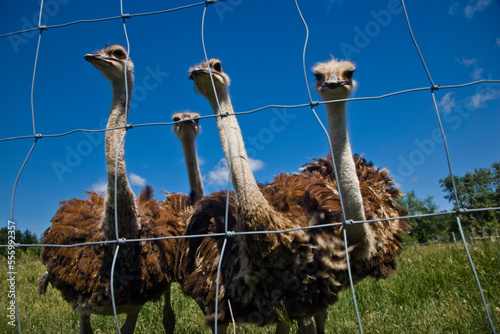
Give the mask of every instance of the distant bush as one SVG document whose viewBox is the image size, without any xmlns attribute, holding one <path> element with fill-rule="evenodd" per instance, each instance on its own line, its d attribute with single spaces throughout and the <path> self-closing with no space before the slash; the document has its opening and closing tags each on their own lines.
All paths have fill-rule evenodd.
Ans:
<svg viewBox="0 0 500 334">
<path fill-rule="evenodd" d="M 40 243 L 40 239 L 35 234 L 28 229 L 23 232 L 16 230 L 14 234 L 15 238 L 15 244 L 36 244 Z M 0 228 L 0 245 L 9 245 L 9 231 L 7 227 L 2 227 L 4 228 Z M 39 255 L 40 251 L 40 247 L 20 247 L 16 248 L 16 252 L 22 252 L 26 253 Z M 0 256 L 7 256 L 8 252 L 8 247 L 0 247 Z"/>
</svg>

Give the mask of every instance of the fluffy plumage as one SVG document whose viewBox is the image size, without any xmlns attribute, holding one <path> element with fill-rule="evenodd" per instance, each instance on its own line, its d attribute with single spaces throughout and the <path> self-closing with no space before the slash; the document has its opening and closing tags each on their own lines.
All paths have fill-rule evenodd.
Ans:
<svg viewBox="0 0 500 334">
<path fill-rule="evenodd" d="M 248 165 L 239 127 L 233 115 L 217 119 L 223 148 L 227 158 L 232 154 L 232 174 L 236 195 L 231 194 L 228 222 L 228 230 L 242 231 L 277 230 L 313 226 L 309 229 L 276 234 L 240 235 L 228 238 L 221 269 L 218 321 L 222 329 L 230 322 L 229 302 L 237 322 L 247 322 L 262 325 L 278 322 L 277 309 L 283 309 L 291 319 L 299 320 L 299 333 L 315 332 L 310 317 L 321 317 L 323 325 L 319 325 L 318 332 L 324 332 L 325 309 L 336 301 L 338 293 L 349 285 L 343 235 L 342 217 L 336 183 L 330 162 L 322 160 L 307 165 L 302 172 L 295 174 L 280 174 L 269 184 L 254 189 L 255 181 Z M 215 320 L 216 273 L 224 237 L 209 237 L 185 239 L 180 242 L 178 277 L 186 294 L 194 298 L 206 316 L 206 322 L 213 328 Z M 404 232 L 406 225 L 402 221 L 392 226 L 390 222 L 374 223 L 354 229 L 355 242 L 350 241 L 351 265 L 355 283 L 369 275 L 379 278 L 386 277 L 395 270 L 397 256 L 401 250 L 401 240 L 399 234 Z M 399 193 L 393 189 L 384 172 L 361 168 L 360 183 L 364 182 L 359 197 L 361 203 L 350 202 L 351 207 L 364 205 L 361 209 L 361 217 L 380 218 L 402 213 L 401 207 L 392 207 L 394 199 Z M 227 90 L 229 78 L 222 70 L 221 62 L 212 58 L 208 64 L 201 64 L 190 69 L 190 73 L 198 92 L 207 97 L 215 113 L 233 113 Z M 220 192 L 206 197 L 200 202 L 190 220 L 185 234 L 224 233 L 224 222 L 226 193 Z M 341 87 L 341 95 L 351 92 L 353 67 L 345 65 L 350 74 L 328 76 L 328 89 Z M 350 150 L 348 140 L 336 144 L 344 157 Z M 213 77 L 221 108 L 215 101 L 209 73 Z M 353 188 L 357 181 L 344 188 L 356 194 L 361 190 Z M 352 174 L 343 175 L 345 181 L 352 181 Z M 227 137 L 219 122 L 225 122 Z M 346 163 L 353 165 L 352 160 L 344 159 Z M 230 141 L 232 153 L 227 149 Z M 365 160 L 357 160 L 358 166 Z"/>
<path fill-rule="evenodd" d="M 372 163 L 368 163 L 364 157 L 355 155 L 353 159 L 355 163 L 361 191 L 366 219 L 373 220 L 406 216 L 408 211 L 395 201 L 404 194 L 394 186 L 392 178 L 387 170 L 374 167 Z M 386 278 L 395 272 L 397 265 L 397 258 L 403 249 L 401 236 L 409 232 L 410 226 L 407 219 L 398 219 L 394 220 L 373 222 L 367 225 L 373 232 L 377 247 L 373 250 L 369 261 L 363 261 L 359 269 L 362 276 L 367 268 L 370 275 L 376 278 Z M 302 173 L 310 173 L 327 182 L 333 190 L 337 188 L 331 157 L 329 155 L 325 158 L 320 158 L 306 164 L 302 169 Z"/>
<path fill-rule="evenodd" d="M 49 282 L 61 292 L 63 297 L 75 308 L 94 310 L 99 308 L 104 311 L 99 314 L 112 314 L 110 294 L 110 281 L 111 265 L 116 246 L 111 244 L 99 244 L 65 248 L 55 247 L 42 247 L 41 260 L 47 266 L 48 278 L 41 281 L 40 294 Z M 116 263 L 114 281 L 115 301 L 120 311 L 120 305 L 142 305 L 148 301 L 159 299 L 172 280 L 170 273 L 176 261 L 176 244 L 171 240 L 161 240 L 152 242 L 129 243 L 121 245 Z M 74 198 L 63 202 L 53 218 L 51 227 L 44 233 L 43 244 L 66 245 L 104 241 L 102 222 L 104 207 L 104 198 L 93 192 L 87 192 L 88 196 L 85 200 Z M 140 228 L 137 234 L 142 238 L 151 238 L 178 235 L 178 225 L 175 217 L 160 208 L 159 203 L 153 200 L 138 201 Z"/>
<path fill-rule="evenodd" d="M 252 243 L 256 236 L 239 236 L 228 239 L 226 251 L 223 258 L 219 306 L 219 323 L 226 324 L 231 320 L 228 307 L 230 302 L 237 322 L 248 322 L 263 325 L 279 321 L 274 307 L 284 306 L 288 315 L 294 320 L 312 314 L 335 301 L 338 293 L 346 280 L 346 264 L 342 238 L 339 227 L 325 227 L 303 231 L 287 232 L 292 241 L 289 245 L 280 247 L 263 259 L 259 258 L 251 259 L 242 255 L 241 243 Z M 261 186 L 261 191 L 273 208 L 281 213 L 284 218 L 294 222 L 295 227 L 308 227 L 313 216 L 318 217 L 317 224 L 327 223 L 339 221 L 339 200 L 329 195 L 330 191 L 318 178 L 280 174 L 271 185 Z M 207 324 L 213 327 L 215 308 L 215 286 L 217 266 L 224 237 L 204 237 L 206 238 L 183 239 L 178 247 L 181 251 L 179 271 L 179 280 L 182 284 L 184 292 L 194 298 L 205 313 Z M 189 223 L 186 234 L 191 235 L 210 233 L 224 233 L 225 191 L 206 196 L 199 204 Z M 238 230 L 237 224 L 238 214 L 234 195 L 231 193 L 228 230 Z"/>
<path fill-rule="evenodd" d="M 73 247 L 42 247 L 41 260 L 47 267 L 47 271 L 39 280 L 39 292 L 43 294 L 49 282 L 62 292 L 63 297 L 80 313 L 80 333 L 92 333 L 90 314 L 113 315 L 111 293 L 111 268 L 117 245 L 103 242 L 115 240 L 115 215 L 117 222 L 118 237 L 132 239 L 167 237 L 179 235 L 184 229 L 185 224 L 178 223 L 186 207 L 182 196 L 176 195 L 161 205 L 153 199 L 153 189 L 148 185 L 136 200 L 128 182 L 125 164 L 123 142 L 133 84 L 133 64 L 122 45 L 112 45 L 92 54 L 85 55 L 85 59 L 100 71 L 111 83 L 113 96 L 107 127 L 105 139 L 105 146 L 108 180 L 105 198 L 89 191 L 87 199 L 71 199 L 63 202 L 51 221 L 51 226 L 44 234 L 43 245 L 72 245 L 76 243 L 98 243 Z M 176 262 L 176 239 L 143 242 L 133 242 L 120 244 L 113 277 L 114 297 L 117 313 L 126 313 L 127 317 L 121 333 L 133 333 L 138 314 L 145 302 L 159 299 L 163 293 L 166 297 L 163 323 L 167 333 L 173 333 L 176 318 L 170 306 L 170 287 Z M 170 201 L 176 205 L 170 206 Z"/>
</svg>

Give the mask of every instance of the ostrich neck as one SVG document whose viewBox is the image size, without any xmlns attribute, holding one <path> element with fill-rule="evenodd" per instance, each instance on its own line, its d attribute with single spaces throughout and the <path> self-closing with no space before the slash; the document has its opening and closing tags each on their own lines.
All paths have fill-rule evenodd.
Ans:
<svg viewBox="0 0 500 334">
<path fill-rule="evenodd" d="M 191 193 L 193 204 L 195 203 L 204 196 L 204 190 L 201 178 L 201 175 L 198 163 L 197 158 L 195 143 L 195 138 L 191 137 L 187 140 L 182 140 L 181 142 L 185 158 L 186 166 L 187 164 L 188 177 L 190 185 Z"/>
<path fill-rule="evenodd" d="M 346 220 L 351 219 L 357 221 L 365 220 L 364 210 L 359 181 L 357 176 L 355 163 L 354 163 L 350 146 L 346 125 L 346 102 L 340 102 L 338 103 L 332 103 L 327 105 L 327 111 L 330 135 L 334 159 L 337 167 L 337 179 L 343 200 Z M 365 260 L 369 258 L 373 247 L 374 239 L 371 231 L 364 223 L 345 226 L 349 245 L 356 245 L 355 250 L 351 253 L 353 261 L 355 259 Z"/>
<path fill-rule="evenodd" d="M 117 196 L 117 201 L 118 233 L 120 238 L 132 238 L 136 237 L 138 228 L 134 195 L 127 180 L 126 169 L 124 158 L 124 141 L 122 144 L 122 139 L 127 131 L 124 128 L 106 131 L 105 142 L 106 160 L 108 181 L 107 190 L 105 201 L 104 226 L 105 237 L 108 239 L 116 239 L 115 224 L 115 196 Z M 126 126 L 131 93 L 132 82 L 129 78 L 128 101 L 124 83 L 112 83 L 112 91 L 113 97 L 111 109 L 107 125 L 107 129 Z M 116 185 L 115 182 L 115 174 L 116 176 Z"/>
<path fill-rule="evenodd" d="M 346 123 L 346 102 L 340 102 L 338 103 L 332 103 L 327 105 L 328 120 L 329 126 L 329 131 L 335 162 L 337 167 L 338 181 L 345 209 L 346 219 L 351 219 L 356 221 L 365 220 L 364 210 L 359 183 L 349 141 Z"/>
<path fill-rule="evenodd" d="M 272 218 L 274 211 L 260 191 L 251 169 L 238 122 L 234 114 L 229 116 L 217 117 L 217 124 L 223 151 L 225 155 L 227 163 L 231 166 L 231 175 L 236 194 L 236 199 L 238 206 L 238 220 L 239 230 L 246 231 L 269 230 L 275 230 L 279 228 Z M 224 113 L 232 114 L 234 112 L 229 96 L 226 91 L 219 95 L 220 113 L 215 98 L 209 99 L 215 114 Z"/>
</svg>

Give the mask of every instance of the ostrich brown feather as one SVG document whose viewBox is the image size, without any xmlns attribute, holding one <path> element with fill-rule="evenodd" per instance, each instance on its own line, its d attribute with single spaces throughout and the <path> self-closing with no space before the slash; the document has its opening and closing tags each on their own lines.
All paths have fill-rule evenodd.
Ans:
<svg viewBox="0 0 500 334">
<path fill-rule="evenodd" d="M 357 175 L 360 182 L 360 186 L 366 218 L 368 220 L 373 220 L 390 218 L 403 217 L 407 215 L 407 211 L 395 201 L 404 194 L 394 186 L 393 180 L 386 169 L 377 168 L 370 163 L 362 156 L 354 155 L 353 159 L 355 163 Z M 395 273 L 397 265 L 397 258 L 403 249 L 401 236 L 409 232 L 410 226 L 407 219 L 396 219 L 385 221 L 378 221 L 367 224 L 374 234 L 376 248 L 372 253 L 370 260 L 359 263 L 354 263 L 353 267 L 365 275 L 367 270 L 369 275 L 375 278 L 386 278 Z M 330 184 L 333 189 L 337 189 L 334 171 L 330 154 L 325 158 L 320 158 L 306 164 L 302 167 L 302 173 L 310 173 Z"/>
<path fill-rule="evenodd" d="M 227 89 L 230 81 L 219 60 L 212 59 L 190 69 L 190 77 L 194 80 L 197 91 L 208 99 L 216 115 L 225 112 L 225 117 L 216 118 L 223 150 L 227 160 L 231 165 L 231 175 L 236 194 L 230 197 L 228 229 L 238 232 L 258 232 L 254 234 L 227 235 L 226 251 L 222 260 L 217 322 L 222 330 L 230 321 L 229 302 L 236 322 L 248 322 L 263 325 L 279 321 L 276 309 L 283 309 L 290 319 L 299 321 L 299 333 L 323 332 L 327 306 L 337 301 L 338 292 L 349 285 L 343 228 L 347 233 L 354 283 L 370 275 L 378 278 L 388 276 L 395 269 L 397 256 L 402 248 L 399 234 L 405 230 L 404 224 L 393 229 L 385 223 L 342 225 L 343 219 L 365 220 L 365 216 L 378 219 L 393 214 L 386 204 L 369 206 L 371 202 L 383 202 L 388 199 L 383 192 L 393 193 L 383 177 L 367 169 L 360 179 L 353 161 L 345 125 L 345 103 L 330 110 L 335 121 L 330 122 L 330 132 L 337 130 L 334 153 L 341 158 L 340 180 L 347 218 L 342 217 L 335 175 L 325 177 L 321 172 L 333 170 L 324 162 L 293 175 L 279 174 L 270 184 L 257 186 L 249 165 L 240 129 L 235 116 Z M 217 268 L 224 239 L 207 236 L 181 241 L 178 274 L 184 292 L 195 299 L 205 314 L 207 324 L 214 328 Z M 200 202 L 190 220 L 185 234 L 223 233 L 225 221 L 225 192 L 208 196 Z M 351 92 L 353 84 L 351 63 L 344 62 L 342 75 L 318 76 L 333 81 L 326 89 L 341 87 L 331 98 L 338 98 Z M 316 317 L 316 330 L 309 319 Z M 282 326 L 278 326 L 281 333 L 287 330 Z M 266 230 L 272 233 L 258 233 Z M 360 182 L 368 183 L 360 187 Z"/>
<path fill-rule="evenodd" d="M 116 248 L 115 244 L 82 245 L 74 247 L 42 247 L 41 260 L 47 267 L 48 274 L 41 278 L 42 287 L 49 282 L 61 291 L 63 297 L 75 308 L 102 308 L 111 305 L 110 278 L 112 260 Z M 121 245 L 116 264 L 114 278 L 115 301 L 117 305 L 141 305 L 148 301 L 159 299 L 172 280 L 171 272 L 176 260 L 176 240 L 159 240 L 154 241 L 126 243 Z M 43 243 L 53 245 L 69 245 L 83 243 L 104 241 L 102 222 L 104 207 L 104 198 L 94 192 L 87 192 L 88 196 L 85 200 L 74 198 L 63 202 L 53 218 L 51 227 L 44 234 Z M 178 218 L 163 209 L 158 202 L 144 195 L 137 203 L 139 213 L 140 229 L 138 233 L 141 238 L 150 238 L 179 235 Z"/>
<path fill-rule="evenodd" d="M 346 286 L 348 280 L 343 238 L 339 227 L 317 227 L 299 232 L 287 232 L 294 236 L 291 246 L 277 249 L 264 259 L 243 260 L 240 244 L 251 244 L 256 235 L 239 235 L 228 239 L 222 263 L 221 271 L 218 320 L 222 324 L 230 323 L 229 301 L 237 322 L 250 322 L 261 326 L 279 321 L 274 307 L 284 306 L 288 315 L 293 319 L 309 316 L 335 302 L 339 291 Z M 338 198 L 332 197 L 330 189 L 319 179 L 313 176 L 279 174 L 272 183 L 265 186 L 261 185 L 260 190 L 269 203 L 287 219 L 293 219 L 296 227 L 308 227 L 314 220 L 318 226 L 341 221 L 340 208 Z M 208 237 L 184 239 L 179 244 L 180 260 L 178 271 L 178 278 L 184 293 L 194 298 L 206 315 L 207 325 L 213 326 L 215 319 L 215 310 L 216 274 L 224 237 Z M 189 222 L 186 234 L 191 235 L 218 233 L 224 233 L 226 192 L 219 192 L 205 197 L 199 204 Z M 237 210 L 234 194 L 231 193 L 228 221 L 228 231 L 237 228 Z M 249 271 L 254 276 L 248 277 Z"/>
</svg>

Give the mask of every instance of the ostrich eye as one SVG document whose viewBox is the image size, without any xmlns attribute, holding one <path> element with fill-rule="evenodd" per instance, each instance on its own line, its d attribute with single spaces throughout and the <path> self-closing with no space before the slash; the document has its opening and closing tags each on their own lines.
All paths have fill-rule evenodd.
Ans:
<svg viewBox="0 0 500 334">
<path fill-rule="evenodd" d="M 323 81 L 324 79 L 324 75 L 320 73 L 315 73 L 313 74 L 317 81 Z"/>
<path fill-rule="evenodd" d="M 123 59 L 126 58 L 125 54 L 122 50 L 118 49 L 117 49 L 113 51 L 113 55 L 117 58 L 119 59 Z"/>
<path fill-rule="evenodd" d="M 176 122 L 180 121 L 180 117 L 176 116 L 174 118 L 173 116 L 173 121 Z"/>
<path fill-rule="evenodd" d="M 345 79 L 350 79 L 348 80 L 352 79 L 353 75 L 355 71 L 353 70 L 349 70 L 351 71 L 346 71 L 344 74 Z"/>
<path fill-rule="evenodd" d="M 221 72 L 222 70 L 222 64 L 220 62 L 216 62 L 213 66 L 214 70 L 218 72 Z"/>
</svg>

